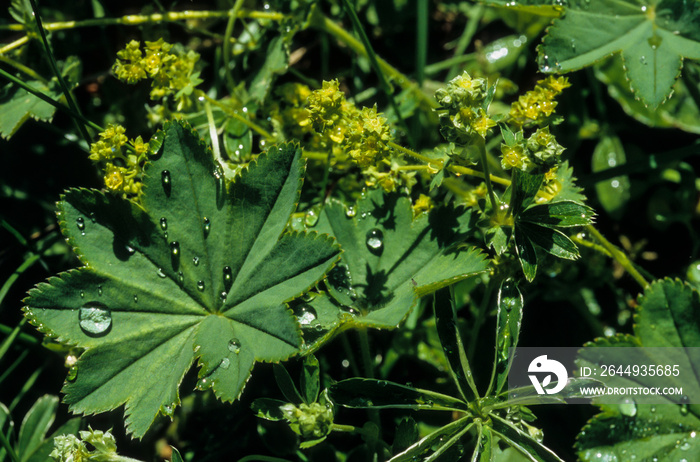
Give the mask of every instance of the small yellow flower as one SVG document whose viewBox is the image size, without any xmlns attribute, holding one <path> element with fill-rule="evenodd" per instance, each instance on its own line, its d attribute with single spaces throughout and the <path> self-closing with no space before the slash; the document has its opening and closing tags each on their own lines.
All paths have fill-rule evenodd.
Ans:
<svg viewBox="0 0 700 462">
<path fill-rule="evenodd" d="M 496 122 L 487 116 L 484 110 L 480 108 L 480 114 L 478 118 L 473 122 L 472 126 L 473 130 L 477 132 L 482 138 L 485 138 L 488 131 L 492 127 L 496 126 Z"/>
<path fill-rule="evenodd" d="M 138 157 L 139 156 L 140 156 L 147 153 L 149 149 L 149 145 L 143 141 L 141 136 L 138 136 L 137 138 L 133 140 L 132 145 L 133 143 L 134 150 Z"/>
<path fill-rule="evenodd" d="M 569 87 L 572 85 L 568 82 L 568 78 L 563 76 L 556 78 L 553 76 L 549 76 L 543 81 L 543 85 L 549 88 L 557 93 L 561 93 L 564 89 Z"/>
<path fill-rule="evenodd" d="M 122 187 L 124 183 L 124 177 L 125 169 L 117 167 L 109 163 L 104 179 L 106 187 L 112 191 L 116 192 L 121 191 Z"/>
<path fill-rule="evenodd" d="M 525 157 L 525 155 L 523 147 L 519 145 L 510 146 L 503 144 L 501 145 L 502 159 L 502 167 L 505 169 L 515 168 L 518 169 L 522 169 Z"/>
</svg>

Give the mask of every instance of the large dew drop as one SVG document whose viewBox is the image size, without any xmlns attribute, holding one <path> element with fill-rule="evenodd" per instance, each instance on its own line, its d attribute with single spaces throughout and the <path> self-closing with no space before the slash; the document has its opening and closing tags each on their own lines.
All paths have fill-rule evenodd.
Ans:
<svg viewBox="0 0 700 462">
<path fill-rule="evenodd" d="M 366 244 L 370 252 L 376 255 L 382 254 L 383 248 L 383 234 L 381 230 L 375 228 L 367 232 L 366 237 Z"/>
<path fill-rule="evenodd" d="M 230 266 L 227 266 L 223 268 L 223 278 L 224 286 L 227 291 L 231 288 L 233 280 L 232 274 L 232 270 Z"/>
<path fill-rule="evenodd" d="M 241 342 L 236 338 L 231 338 L 228 343 L 228 347 L 229 351 L 230 351 L 237 354 L 240 352 L 241 346 Z"/>
<path fill-rule="evenodd" d="M 81 235 L 85 235 L 85 231 L 84 233 L 85 227 L 85 223 L 84 218 L 80 217 L 79 216 L 76 220 L 76 225 L 79 231 L 81 231 Z"/>
<path fill-rule="evenodd" d="M 109 332 L 112 324 L 112 320 L 111 313 L 107 306 L 99 302 L 93 301 L 87 303 L 80 308 L 79 313 L 79 323 L 81 328 L 86 334 L 94 336 L 104 335 Z"/>
</svg>

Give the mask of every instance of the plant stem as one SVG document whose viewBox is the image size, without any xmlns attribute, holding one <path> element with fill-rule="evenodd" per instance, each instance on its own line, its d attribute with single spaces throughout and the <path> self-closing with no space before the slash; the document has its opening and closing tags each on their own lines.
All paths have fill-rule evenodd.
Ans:
<svg viewBox="0 0 700 462">
<path fill-rule="evenodd" d="M 18 456 L 13 449 L 7 438 L 1 429 L 0 430 L 0 442 L 1 444 L 5 449 L 10 456 L 13 462 L 20 462 L 20 460 Z"/>
<path fill-rule="evenodd" d="M 474 12 L 469 17 L 467 24 L 463 33 L 460 37 L 454 52 L 454 57 L 462 57 L 469 44 L 470 44 L 477 30 L 485 9 L 484 5 L 480 4 L 475 6 Z M 457 75 L 459 71 L 459 62 L 454 62 L 447 75 L 447 79 L 451 79 Z"/>
<path fill-rule="evenodd" d="M 602 246 L 635 280 L 644 290 L 650 285 L 634 266 L 632 262 L 625 253 L 611 243 L 597 230 L 591 225 L 587 225 L 585 228 L 595 239 L 599 241 Z"/>
<path fill-rule="evenodd" d="M 244 0 L 236 0 L 236 2 L 230 11 L 230 13 L 225 33 L 223 45 L 223 54 L 224 72 L 229 92 L 233 92 L 235 88 L 235 84 L 230 69 L 231 45 L 230 39 L 232 35 L 235 22 L 238 13 L 241 9 Z"/>
<path fill-rule="evenodd" d="M 394 97 L 394 91 L 378 61 L 377 57 L 353 7 L 350 5 L 349 0 L 341 0 L 344 9 L 350 17 L 355 32 L 359 35 L 371 65 L 378 77 L 382 88 L 389 100 L 390 105 L 394 111 L 399 123 L 403 129 L 410 145 L 415 145 L 411 132 L 408 127 L 400 112 Z"/>
<path fill-rule="evenodd" d="M 69 107 L 78 117 L 73 118 L 74 122 L 89 147 L 91 141 L 91 137 L 83 121 L 84 119 L 75 101 L 71 92 L 66 83 L 58 66 L 50 45 L 47 39 L 46 34 L 41 20 L 41 16 L 37 6 L 35 0 L 30 0 L 31 5 L 45 51 L 50 63 L 52 69 L 58 81 Z"/>
<path fill-rule="evenodd" d="M 495 213 L 498 203 L 494 193 L 493 188 L 490 177 L 486 151 L 485 146 L 485 140 L 483 137 L 479 136 L 477 141 L 482 165 L 484 172 L 484 177 L 491 203 L 493 212 Z"/>
<path fill-rule="evenodd" d="M 359 55 L 369 58 L 367 51 L 360 41 L 355 38 L 340 26 L 330 19 L 319 13 L 311 20 L 311 26 L 327 33 L 346 45 Z M 405 90 L 411 91 L 424 103 L 431 108 L 437 108 L 437 103 L 434 98 L 421 90 L 418 86 L 402 73 L 390 65 L 380 57 L 377 57 L 377 63 L 382 72 L 393 80 L 398 85 Z"/>
<path fill-rule="evenodd" d="M 226 114 L 243 123 L 251 129 L 268 140 L 269 141 L 274 141 L 275 139 L 273 135 L 263 128 L 250 120 L 243 117 L 230 107 L 223 103 L 210 97 L 204 92 L 202 90 L 196 89 L 196 93 L 198 97 L 203 98 L 208 102 L 222 109 Z"/>
</svg>

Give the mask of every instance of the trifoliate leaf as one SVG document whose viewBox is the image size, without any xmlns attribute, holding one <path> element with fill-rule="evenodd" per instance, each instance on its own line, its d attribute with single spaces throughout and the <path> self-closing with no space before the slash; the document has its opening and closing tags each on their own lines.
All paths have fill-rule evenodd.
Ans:
<svg viewBox="0 0 700 462">
<path fill-rule="evenodd" d="M 580 459 L 584 461 L 605 460 L 700 460 L 700 410 L 697 405 L 683 404 L 683 397 L 667 395 L 667 404 L 636 404 L 633 397 L 620 404 L 601 404 L 603 412 L 592 418 L 579 435 L 576 447 Z M 600 339 L 585 346 L 602 348 L 611 347 L 645 347 L 651 356 L 645 358 L 645 364 L 665 367 L 670 364 L 665 347 L 681 348 L 688 347 L 683 354 L 677 351 L 673 356 L 673 364 L 678 365 L 680 374 L 676 377 L 672 374 L 661 379 L 665 386 L 674 387 L 682 386 L 684 394 L 696 396 L 700 393 L 696 367 L 699 359 L 695 353 L 700 342 L 700 297 L 697 291 L 677 280 L 664 279 L 652 283 L 640 298 L 635 319 L 634 336 L 619 335 L 611 339 Z M 603 378 L 607 387 L 639 387 L 659 385 L 659 377 L 639 374 L 635 375 L 620 374 Z M 580 366 L 601 367 L 594 352 L 599 348 L 585 348 L 576 363 Z"/>
<path fill-rule="evenodd" d="M 315 229 L 335 236 L 344 251 L 341 262 L 329 276 L 331 292 L 339 303 L 355 314 L 354 320 L 356 324 L 382 328 L 394 328 L 404 319 L 419 297 L 486 270 L 487 266 L 484 256 L 476 248 L 456 246 L 466 238 L 472 227 L 471 213 L 465 209 L 438 208 L 429 214 L 422 214 L 413 220 L 410 198 L 394 194 L 386 194 L 377 189 L 365 194 L 351 210 L 336 201 L 325 206 Z"/>
<path fill-rule="evenodd" d="M 555 20 L 549 29 L 539 49 L 540 69 L 544 72 L 567 72 L 588 66 L 614 53 L 621 53 L 629 83 L 636 96 L 649 106 L 656 107 L 670 96 L 674 82 L 680 74 L 683 59 L 700 59 L 700 9 L 696 0 L 595 0 L 576 0 L 567 2 L 563 17 Z"/>
<path fill-rule="evenodd" d="M 180 122 L 166 124 L 163 153 L 145 168 L 143 204 L 139 205 L 95 190 L 69 190 L 58 205 L 61 230 L 85 266 L 58 275 L 31 291 L 26 301 L 25 314 L 38 329 L 62 342 L 86 349 L 77 364 L 77 377 L 64 385 L 65 399 L 73 411 L 86 414 L 107 411 L 126 404 L 126 429 L 138 437 L 143 436 L 158 413 L 170 416 L 179 401 L 178 386 L 195 360 L 200 365 L 198 389 L 212 388 L 216 396 L 227 402 L 239 397 L 256 361 L 280 361 L 298 352 L 301 341 L 298 324 L 285 304 L 318 282 L 337 259 L 339 251 L 332 238 L 314 233 L 284 233 L 285 226 L 298 201 L 303 169 L 299 148 L 288 143 L 271 149 L 251 163 L 230 185 L 194 131 Z"/>
</svg>

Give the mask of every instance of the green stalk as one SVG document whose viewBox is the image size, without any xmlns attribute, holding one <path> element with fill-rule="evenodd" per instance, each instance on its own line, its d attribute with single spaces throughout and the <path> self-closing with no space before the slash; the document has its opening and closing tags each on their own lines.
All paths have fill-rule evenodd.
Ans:
<svg viewBox="0 0 700 462">
<path fill-rule="evenodd" d="M 617 247 L 611 243 L 597 230 L 591 225 L 587 225 L 585 228 L 602 246 L 635 280 L 643 289 L 646 289 L 649 285 L 648 281 L 640 274 L 626 254 Z"/>
<path fill-rule="evenodd" d="M 474 6 L 475 13 L 469 18 L 465 29 L 460 38 L 454 53 L 455 58 L 462 57 L 466 49 L 471 42 L 477 30 L 479 24 L 484 13 L 485 7 L 481 4 Z M 458 61 L 453 63 L 447 75 L 448 80 L 456 76 L 459 72 L 459 64 L 462 63 Z"/>
<path fill-rule="evenodd" d="M 229 92 L 233 92 L 235 88 L 235 83 L 231 74 L 230 69 L 231 45 L 230 39 L 232 35 L 235 22 L 237 15 L 241 8 L 244 0 L 236 0 L 236 2 L 232 8 L 230 14 L 225 32 L 223 47 L 223 54 L 224 70 Z"/>
<path fill-rule="evenodd" d="M 346 45 L 359 55 L 369 58 L 367 51 L 360 41 L 355 38 L 344 29 L 333 21 L 319 13 L 316 17 L 312 18 L 310 26 L 327 33 Z M 377 62 L 384 75 L 388 76 L 399 86 L 405 90 L 410 90 L 425 104 L 431 108 L 437 108 L 437 103 L 432 96 L 425 93 L 418 86 L 402 73 L 390 65 L 380 57 L 377 57 Z"/>
<path fill-rule="evenodd" d="M 397 104 L 394 97 L 394 90 L 385 75 L 374 51 L 354 9 L 350 4 L 348 0 L 341 0 L 344 8 L 350 18 L 356 33 L 359 35 L 366 52 L 371 65 L 378 77 L 382 88 L 389 100 L 389 102 L 397 117 L 399 124 L 403 129 L 410 144 L 413 146 L 415 145 L 413 138 L 407 124 L 401 115 Z"/>
<path fill-rule="evenodd" d="M 485 146 L 485 142 L 484 138 L 479 136 L 477 142 L 479 150 L 482 167 L 484 171 L 484 177 L 485 181 L 492 207 L 493 212 L 496 211 L 498 202 L 495 196 L 491 182 L 487 157 Z"/>
<path fill-rule="evenodd" d="M 1 429 L 0 430 L 0 442 L 1 444 L 6 450 L 13 462 L 20 462 L 20 460 L 18 456 L 15 452 L 4 433 L 3 433 Z"/>
<path fill-rule="evenodd" d="M 72 111 L 80 116 L 72 119 L 89 147 L 91 142 L 91 137 L 84 123 L 82 115 L 75 101 L 71 92 L 62 76 L 47 38 L 35 0 L 30 0 L 33 12 L 47 56 L 49 60 L 52 69 L 57 79 L 68 104 Z"/>
</svg>

